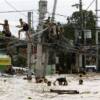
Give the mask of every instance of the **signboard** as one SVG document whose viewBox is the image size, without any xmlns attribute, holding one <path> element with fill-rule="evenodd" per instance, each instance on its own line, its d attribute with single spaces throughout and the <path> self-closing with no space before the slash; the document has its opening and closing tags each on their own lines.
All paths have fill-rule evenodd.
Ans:
<svg viewBox="0 0 100 100">
<path fill-rule="evenodd" d="M 0 65 L 11 65 L 11 60 L 9 59 L 0 59 Z"/>
<path fill-rule="evenodd" d="M 91 39 L 92 37 L 91 30 L 84 30 L 85 39 Z"/>
<path fill-rule="evenodd" d="M 11 58 L 7 55 L 0 55 L 0 65 L 11 65 Z"/>
</svg>

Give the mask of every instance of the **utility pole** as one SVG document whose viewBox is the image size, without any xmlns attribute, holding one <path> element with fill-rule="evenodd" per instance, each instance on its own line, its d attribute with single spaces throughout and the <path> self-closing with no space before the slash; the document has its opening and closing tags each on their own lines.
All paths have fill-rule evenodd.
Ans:
<svg viewBox="0 0 100 100">
<path fill-rule="evenodd" d="M 97 70 L 99 70 L 98 65 L 99 52 L 98 43 L 98 29 L 97 31 L 98 23 L 98 0 L 96 0 L 96 64 Z"/>
<path fill-rule="evenodd" d="M 80 17 L 80 24 L 81 34 L 83 47 L 85 45 L 85 41 L 84 36 L 85 38 L 84 34 L 84 30 L 83 21 L 83 11 L 82 4 L 82 0 L 79 0 L 79 5 Z M 82 66 L 80 67 L 85 67 L 85 55 L 84 54 L 79 56 L 82 56 Z"/>
<path fill-rule="evenodd" d="M 81 12 L 80 20 L 81 30 L 83 30 L 83 13 L 82 4 L 82 0 L 80 0 L 79 8 L 80 14 Z M 84 36 L 83 37 L 84 39 Z"/>
<path fill-rule="evenodd" d="M 57 5 L 57 0 L 54 0 L 54 4 L 53 8 L 51 21 L 54 22 L 55 18 L 55 14 Z M 55 60 L 53 65 L 51 65 L 51 68 L 53 73 L 51 74 L 54 74 L 56 65 L 56 52 L 53 52 L 53 59 Z"/>
<path fill-rule="evenodd" d="M 28 42 L 27 43 L 27 66 L 29 69 L 28 70 L 28 74 L 27 78 L 30 79 L 32 78 L 31 74 L 32 76 L 31 69 L 31 60 L 32 50 L 31 52 L 32 43 L 30 41 L 29 35 L 31 35 L 31 22 L 32 12 L 28 12 L 28 18 L 29 30 L 27 34 L 26 32 L 26 38 Z"/>
<path fill-rule="evenodd" d="M 37 59 L 35 71 L 36 71 L 35 74 L 36 79 L 37 78 L 41 78 L 45 76 L 44 74 L 45 68 L 43 64 L 42 63 L 42 59 L 43 53 L 42 49 L 43 50 L 41 42 L 41 37 L 42 36 L 38 35 L 38 39 L 37 50 Z M 45 0 L 40 0 L 39 3 L 39 20 L 38 31 L 44 30 L 43 29 L 43 20 L 45 17 L 46 12 L 47 14 L 47 1 Z"/>
<path fill-rule="evenodd" d="M 76 39 L 75 39 L 77 43 L 77 38 L 78 40 L 80 35 L 81 38 L 80 38 L 82 41 L 83 46 L 85 43 L 85 41 L 84 36 L 85 38 L 84 33 L 83 19 L 83 11 L 82 4 L 82 0 L 79 0 L 79 4 L 75 4 L 71 6 L 73 7 L 76 6 L 74 7 L 79 8 L 80 18 L 80 25 L 78 30 L 76 27 L 75 34 Z M 76 65 L 77 71 L 79 71 L 79 67 L 85 67 L 85 56 L 81 54 L 77 53 L 76 56 Z M 79 35 L 79 33 L 80 33 L 80 34 Z"/>
<path fill-rule="evenodd" d="M 53 8 L 52 17 L 51 21 L 54 21 L 55 17 L 55 13 L 57 4 L 57 0 L 54 0 L 54 4 Z"/>
</svg>

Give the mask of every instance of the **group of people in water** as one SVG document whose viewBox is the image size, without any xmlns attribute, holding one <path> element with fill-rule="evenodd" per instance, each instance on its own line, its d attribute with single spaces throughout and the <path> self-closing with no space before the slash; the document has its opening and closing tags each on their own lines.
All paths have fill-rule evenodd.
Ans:
<svg viewBox="0 0 100 100">
<path fill-rule="evenodd" d="M 12 37 L 10 36 L 12 35 L 9 27 L 9 23 L 8 20 L 4 20 L 4 23 L 0 23 L 0 25 L 4 26 L 3 27 L 3 31 L 1 32 L 5 35 L 4 36 L 8 37 Z M 22 18 L 19 19 L 20 25 L 15 26 L 21 29 L 18 31 L 18 36 L 20 40 L 20 33 L 24 31 L 28 31 L 29 29 L 29 25 L 25 22 L 24 22 Z"/>
<path fill-rule="evenodd" d="M 62 77 L 60 76 L 57 78 L 56 79 L 53 83 L 47 79 L 45 77 L 41 78 L 36 77 L 36 83 L 40 83 L 44 82 L 45 83 L 49 86 L 51 86 L 52 83 L 55 87 L 55 85 L 66 86 L 68 85 L 68 81 L 67 81 L 66 77 Z M 83 77 L 81 73 L 79 76 L 79 85 L 83 85 Z"/>
</svg>

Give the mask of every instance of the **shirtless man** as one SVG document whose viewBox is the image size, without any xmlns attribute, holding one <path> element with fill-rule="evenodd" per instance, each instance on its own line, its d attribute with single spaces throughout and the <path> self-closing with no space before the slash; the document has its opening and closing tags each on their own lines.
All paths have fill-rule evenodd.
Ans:
<svg viewBox="0 0 100 100">
<path fill-rule="evenodd" d="M 8 22 L 8 20 L 4 20 L 4 24 L 2 23 L 0 23 L 0 25 L 4 26 L 3 27 L 3 31 L 2 31 L 5 35 L 7 37 L 11 37 L 11 34 Z"/>
</svg>

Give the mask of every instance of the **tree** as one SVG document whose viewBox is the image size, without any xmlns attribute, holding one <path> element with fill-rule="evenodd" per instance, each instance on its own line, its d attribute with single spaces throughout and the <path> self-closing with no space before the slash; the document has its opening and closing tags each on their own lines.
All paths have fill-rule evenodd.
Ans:
<svg viewBox="0 0 100 100">
<path fill-rule="evenodd" d="M 64 25 L 64 36 L 68 38 L 68 39 L 72 39 L 73 41 L 74 37 L 74 31 L 75 33 L 74 28 L 72 23 L 68 23 Z"/>
<path fill-rule="evenodd" d="M 81 12 L 77 11 L 79 12 L 74 12 L 71 16 L 66 19 L 68 20 L 67 24 L 64 25 L 64 31 L 65 29 L 64 36 L 67 38 L 73 40 L 75 40 L 75 31 L 76 29 L 79 30 L 81 29 L 81 23 L 83 22 L 83 28 L 86 29 L 93 31 L 92 32 L 92 44 L 94 42 L 95 38 L 95 25 L 96 23 L 95 16 L 92 11 L 88 11 L 84 10 L 82 12 L 83 17 L 82 18 L 79 16 L 81 16 Z M 70 69 L 71 70 L 71 68 L 68 67 L 71 66 L 70 67 L 72 66 L 70 65 L 73 64 L 69 62 L 73 60 L 71 59 L 76 60 L 74 58 L 76 57 L 72 55 L 73 56 L 69 56 L 72 54 L 66 56 L 65 53 L 63 57 L 65 57 L 67 60 L 66 59 L 67 63 L 68 66 L 67 65 L 67 70 Z M 81 19 L 82 19 L 84 20 L 82 21 Z M 65 63 L 65 61 L 62 62 Z"/>
<path fill-rule="evenodd" d="M 15 62 L 14 60 L 13 63 L 14 66 L 25 67 L 27 66 L 27 59 L 24 57 L 20 55 L 17 55 L 16 58 Z"/>
<path fill-rule="evenodd" d="M 75 40 L 74 39 L 75 29 L 79 29 L 80 31 L 81 26 L 80 28 L 81 24 L 81 21 L 82 23 L 81 19 L 80 15 L 81 17 L 81 12 L 77 11 L 79 12 L 75 12 L 72 14 L 73 15 L 67 18 L 68 22 L 68 23 L 64 25 L 65 32 L 64 33 L 64 34 L 67 38 Z M 92 32 L 93 39 L 95 39 L 95 25 L 96 23 L 95 16 L 92 11 L 88 11 L 84 10 L 82 11 L 83 19 L 82 17 L 83 21 L 83 27 L 86 29 L 90 29 Z"/>
</svg>

